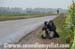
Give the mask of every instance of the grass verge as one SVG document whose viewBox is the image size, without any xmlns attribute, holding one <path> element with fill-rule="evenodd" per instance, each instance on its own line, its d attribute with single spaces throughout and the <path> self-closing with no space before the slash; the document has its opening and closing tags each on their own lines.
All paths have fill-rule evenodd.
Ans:
<svg viewBox="0 0 75 49">
<path fill-rule="evenodd" d="M 54 22 L 56 26 L 58 34 L 59 34 L 61 40 L 62 38 L 63 42 L 67 43 L 66 42 L 67 37 L 67 33 L 63 32 L 63 29 L 65 28 L 63 28 L 65 16 L 64 14 L 60 14 L 55 20 L 54 18 Z"/>
</svg>

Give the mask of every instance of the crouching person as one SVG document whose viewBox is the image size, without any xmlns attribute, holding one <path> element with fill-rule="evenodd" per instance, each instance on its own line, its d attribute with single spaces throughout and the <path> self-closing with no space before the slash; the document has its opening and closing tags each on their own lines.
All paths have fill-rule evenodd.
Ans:
<svg viewBox="0 0 75 49">
<path fill-rule="evenodd" d="M 44 25 L 42 29 L 43 33 L 41 36 L 43 39 L 49 38 L 49 34 L 47 26 L 48 24 L 47 20 L 46 22 L 45 20 Z"/>
<path fill-rule="evenodd" d="M 53 20 L 49 21 L 48 26 L 48 28 L 50 32 L 50 36 L 53 36 L 53 39 L 55 37 L 59 37 L 58 33 L 56 31 L 56 27 L 53 21 L 51 21 Z"/>
</svg>

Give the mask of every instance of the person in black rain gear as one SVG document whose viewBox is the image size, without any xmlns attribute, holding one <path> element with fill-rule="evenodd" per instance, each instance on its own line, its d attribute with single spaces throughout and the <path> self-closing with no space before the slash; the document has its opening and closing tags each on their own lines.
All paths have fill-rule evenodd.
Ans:
<svg viewBox="0 0 75 49">
<path fill-rule="evenodd" d="M 53 22 L 54 21 L 50 20 L 47 27 L 48 27 L 49 31 L 53 33 L 54 33 L 53 36 L 54 37 L 59 37 L 59 36 L 56 31 L 56 27 Z"/>
</svg>

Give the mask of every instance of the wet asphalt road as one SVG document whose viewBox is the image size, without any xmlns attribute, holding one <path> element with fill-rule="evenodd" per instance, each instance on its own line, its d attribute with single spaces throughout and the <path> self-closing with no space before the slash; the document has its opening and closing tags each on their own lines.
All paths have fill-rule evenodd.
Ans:
<svg viewBox="0 0 75 49">
<path fill-rule="evenodd" d="M 27 19 L 17 20 L 3 21 L 0 22 L 0 43 L 2 44 L 7 42 L 10 43 L 15 43 L 16 42 L 24 36 L 37 28 L 41 25 L 42 25 L 44 21 L 54 20 L 53 19 L 57 17 L 55 16 L 47 16 L 45 17 L 33 18 Z"/>
</svg>

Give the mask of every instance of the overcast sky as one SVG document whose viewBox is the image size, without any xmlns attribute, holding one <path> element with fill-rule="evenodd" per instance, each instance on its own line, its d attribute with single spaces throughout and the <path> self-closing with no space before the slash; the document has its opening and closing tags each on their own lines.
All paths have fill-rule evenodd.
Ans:
<svg viewBox="0 0 75 49">
<path fill-rule="evenodd" d="M 0 0 L 0 7 L 14 7 L 27 8 L 62 8 L 67 9 L 68 5 L 70 4 L 72 0 Z"/>
</svg>

